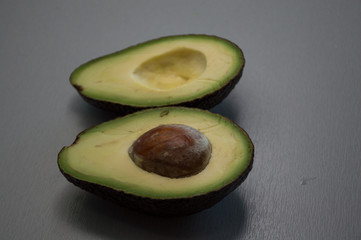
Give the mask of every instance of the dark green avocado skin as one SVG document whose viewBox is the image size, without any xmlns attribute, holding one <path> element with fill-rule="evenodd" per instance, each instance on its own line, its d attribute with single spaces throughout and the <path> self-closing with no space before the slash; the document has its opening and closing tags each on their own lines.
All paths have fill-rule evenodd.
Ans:
<svg viewBox="0 0 361 240">
<path fill-rule="evenodd" d="M 204 109 L 206 110 L 212 108 L 221 102 L 226 98 L 236 85 L 239 81 L 241 77 L 243 72 L 243 67 L 236 76 L 224 86 L 220 89 L 201 98 L 192 100 L 187 102 L 183 102 L 175 105 L 165 105 L 168 106 L 180 106 L 187 107 Z M 94 99 L 86 96 L 82 94 L 81 88 L 74 86 L 78 91 L 82 98 L 87 102 L 100 109 L 116 113 L 121 116 L 132 113 L 138 111 L 146 109 L 146 108 L 132 106 L 109 102 Z M 158 106 L 149 107 L 149 108 L 158 107 Z"/>
<path fill-rule="evenodd" d="M 246 170 L 235 180 L 222 188 L 203 195 L 200 195 L 189 198 L 165 199 L 154 199 L 137 196 L 120 191 L 104 186 L 98 184 L 92 183 L 77 179 L 69 175 L 60 169 L 61 172 L 68 181 L 81 188 L 102 198 L 121 206 L 148 214 L 153 215 L 173 217 L 191 215 L 211 207 L 217 203 L 238 187 L 247 177 L 253 166 L 253 154 L 252 152 L 251 160 Z"/>
<path fill-rule="evenodd" d="M 209 35 L 203 34 L 189 34 L 185 35 L 177 35 L 180 36 L 190 36 L 195 35 L 212 37 L 216 37 L 224 40 L 235 46 L 242 53 L 242 57 L 243 63 L 236 75 L 228 81 L 228 83 L 216 90 L 200 98 L 187 101 L 175 104 L 157 105 L 147 107 L 143 107 L 128 105 L 124 105 L 120 103 L 105 101 L 100 100 L 86 96 L 82 94 L 83 88 L 81 86 L 71 83 L 73 86 L 84 100 L 94 106 L 103 110 L 113 112 L 121 116 L 129 114 L 138 111 L 150 108 L 162 107 L 173 106 L 181 106 L 185 107 L 198 108 L 207 110 L 212 108 L 224 100 L 229 94 L 231 92 L 242 76 L 243 70 L 245 63 L 244 55 L 242 49 L 240 48 L 234 43 L 226 39 L 216 36 Z M 158 39 L 154 39 L 149 41 L 148 42 L 156 41 L 160 39 L 165 39 L 174 37 L 178 37 L 175 35 L 171 36 L 162 37 Z M 102 58 L 102 57 L 91 60 L 87 63 L 95 62 Z M 125 49 L 121 51 L 123 51 L 138 46 L 136 45 Z M 70 77 L 70 83 L 72 78 L 72 73 Z M 141 45 L 147 42 L 138 44 Z M 86 63 L 82 65 L 86 65 Z M 116 54 L 117 52 L 113 53 Z"/>
</svg>

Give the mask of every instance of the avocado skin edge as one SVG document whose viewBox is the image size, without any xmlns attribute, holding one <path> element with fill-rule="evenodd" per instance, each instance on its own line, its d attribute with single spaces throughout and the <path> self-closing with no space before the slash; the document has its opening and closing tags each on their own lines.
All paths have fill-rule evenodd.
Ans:
<svg viewBox="0 0 361 240">
<path fill-rule="evenodd" d="M 201 98 L 196 99 L 186 102 L 182 102 L 177 104 L 169 105 L 163 105 L 159 107 L 163 107 L 180 106 L 187 107 L 204 109 L 206 110 L 212 108 L 221 102 L 225 98 L 228 96 L 235 86 L 239 81 L 241 77 L 243 72 L 243 67 L 236 76 L 225 85 L 221 88 Z M 94 106 L 103 110 L 112 112 L 116 113 L 120 115 L 125 115 L 149 108 L 153 108 L 159 106 L 143 107 L 138 107 L 134 106 L 126 105 L 93 99 L 86 96 L 81 93 L 81 88 L 76 86 L 75 87 L 78 91 L 80 95 L 85 101 Z"/>
<path fill-rule="evenodd" d="M 212 92 L 202 97 L 188 101 L 181 102 L 176 104 L 171 104 L 157 105 L 144 107 L 128 105 L 107 101 L 98 100 L 84 95 L 82 93 L 83 87 L 76 84 L 72 83 L 72 76 L 74 72 L 71 74 L 70 79 L 71 84 L 77 91 L 84 100 L 88 103 L 100 109 L 116 113 L 121 116 L 136 112 L 142 110 L 151 108 L 162 107 L 180 106 L 185 107 L 190 107 L 204 109 L 210 109 L 222 102 L 222 100 L 228 96 L 235 86 L 239 81 L 242 76 L 243 70 L 246 62 L 244 56 L 242 49 L 236 44 L 232 42 L 227 39 L 213 35 L 201 34 L 187 34 L 185 35 L 173 35 L 157 38 L 159 39 L 154 39 L 126 48 L 121 51 L 125 51 L 132 48 L 136 47 L 145 43 L 150 42 L 156 41 L 160 39 L 165 39 L 180 36 L 198 36 L 215 37 L 226 41 L 236 47 L 241 52 L 243 63 L 240 68 L 237 74 L 230 80 L 224 85 Z M 105 56 L 88 61 L 88 62 L 81 65 L 82 66 L 87 64 L 93 62 L 97 61 Z M 120 52 L 120 51 L 111 54 L 110 55 Z"/>
<path fill-rule="evenodd" d="M 59 161 L 60 154 L 66 147 L 65 147 L 59 152 L 57 164 L 60 171 L 67 180 L 76 186 L 109 201 L 126 208 L 153 215 L 168 217 L 186 216 L 200 212 L 213 206 L 237 188 L 248 176 L 253 167 L 254 159 L 254 145 L 247 132 L 236 124 L 234 123 L 243 133 L 246 137 L 249 144 L 249 154 L 248 158 L 249 162 L 246 168 L 233 181 L 220 188 L 201 195 L 186 198 L 158 199 L 138 196 L 108 187 L 76 178 L 66 173 L 62 168 Z M 82 134 L 88 130 L 84 130 L 83 132 L 79 133 L 75 140 L 71 146 L 77 143 L 81 134 Z"/>
<path fill-rule="evenodd" d="M 250 163 L 240 176 L 235 179 L 234 181 L 219 189 L 205 194 L 187 198 L 161 199 L 153 199 L 145 197 L 142 197 L 120 191 L 104 186 L 75 178 L 66 173 L 59 167 L 60 171 L 69 182 L 80 188 L 123 207 L 149 214 L 154 215 L 168 217 L 186 216 L 189 215 L 194 214 L 211 207 L 220 201 L 239 186 L 247 177 L 252 168 L 254 155 L 252 150 L 252 153 Z"/>
</svg>

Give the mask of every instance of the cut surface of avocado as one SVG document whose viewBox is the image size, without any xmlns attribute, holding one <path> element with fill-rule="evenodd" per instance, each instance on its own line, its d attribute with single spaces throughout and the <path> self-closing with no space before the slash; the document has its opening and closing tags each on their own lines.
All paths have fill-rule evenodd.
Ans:
<svg viewBox="0 0 361 240">
<path fill-rule="evenodd" d="M 151 40 L 96 59 L 82 65 L 73 72 L 70 78 L 72 84 L 82 96 L 93 101 L 97 101 L 141 108 L 175 105 L 190 102 L 196 99 L 201 99 L 206 96 L 222 90 L 231 82 L 239 79 L 244 65 L 244 58 L 241 49 L 231 42 L 220 37 L 204 35 L 177 35 Z M 221 99 L 212 100 L 216 105 Z M 223 98 L 228 94 L 216 94 Z M 207 105 L 212 106 L 212 102 Z"/>
<path fill-rule="evenodd" d="M 76 183 L 82 182 L 92 184 L 91 190 L 99 186 L 146 199 L 186 199 L 219 191 L 233 182 L 243 174 L 247 175 L 252 164 L 253 154 L 253 145 L 246 132 L 234 123 L 222 116 L 203 110 L 178 107 L 169 107 L 145 110 L 106 122 L 82 132 L 71 146 L 63 148 L 58 157 L 58 164 L 61 171 L 67 178 Z M 207 137 L 212 147 L 212 152 L 207 166 L 198 174 L 182 178 L 170 178 L 146 171 L 137 166 L 129 156 L 128 151 L 130 147 L 140 136 L 151 129 L 168 124 L 182 124 L 196 129 Z"/>
<path fill-rule="evenodd" d="M 206 56 L 202 52 L 186 48 L 178 48 L 158 56 L 152 58 L 143 63 L 134 70 L 134 80 L 139 82 L 146 87 L 150 88 L 154 91 L 162 91 L 170 90 L 185 84 L 189 84 L 191 81 L 195 80 L 205 71 L 207 64 Z"/>
</svg>

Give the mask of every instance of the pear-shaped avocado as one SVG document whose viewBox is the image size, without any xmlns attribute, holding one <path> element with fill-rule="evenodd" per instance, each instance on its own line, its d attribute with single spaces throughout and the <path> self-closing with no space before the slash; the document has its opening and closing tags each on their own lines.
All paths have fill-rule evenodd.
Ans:
<svg viewBox="0 0 361 240">
<path fill-rule="evenodd" d="M 58 157 L 58 165 L 62 173 L 68 180 L 81 188 L 126 207 L 157 215 L 185 215 L 192 214 L 212 206 L 223 198 L 245 180 L 252 167 L 253 159 L 253 144 L 245 131 L 233 122 L 217 114 L 204 110 L 180 107 L 166 107 L 144 110 L 100 124 L 79 134 L 73 144 L 62 149 Z"/>
<path fill-rule="evenodd" d="M 82 65 L 73 71 L 70 78 L 71 83 L 86 101 L 100 108 L 124 114 L 133 112 L 141 109 L 165 106 L 183 106 L 209 109 L 223 100 L 230 92 L 241 77 L 245 61 L 241 49 L 233 43 L 225 39 L 216 36 L 202 35 L 175 35 L 148 41 L 90 61 Z"/>
</svg>

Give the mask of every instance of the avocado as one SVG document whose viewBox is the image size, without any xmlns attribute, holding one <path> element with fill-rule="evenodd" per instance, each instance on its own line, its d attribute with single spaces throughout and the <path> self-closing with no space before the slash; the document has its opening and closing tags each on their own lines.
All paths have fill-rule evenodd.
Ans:
<svg viewBox="0 0 361 240">
<path fill-rule="evenodd" d="M 235 44 L 225 39 L 216 36 L 192 34 L 194 35 L 180 35 L 164 37 L 144 42 L 117 52 L 100 57 L 81 65 L 73 71 L 70 77 L 70 82 L 85 100 L 97 107 L 123 115 L 147 108 L 171 106 L 182 106 L 209 109 L 221 102 L 232 90 L 241 77 L 245 61 L 242 50 Z"/>
<path fill-rule="evenodd" d="M 163 107 L 144 110 L 111 120 L 91 128 L 79 134 L 73 144 L 62 149 L 58 156 L 58 165 L 61 172 L 69 181 L 81 188 L 125 207 L 156 215 L 171 216 L 189 215 L 211 207 L 231 192 L 246 179 L 252 167 L 254 146 L 247 133 L 235 123 L 224 117 L 206 110 L 182 107 Z"/>
</svg>

